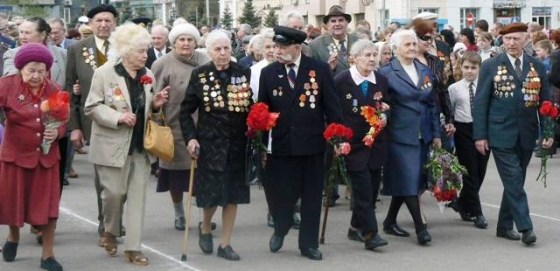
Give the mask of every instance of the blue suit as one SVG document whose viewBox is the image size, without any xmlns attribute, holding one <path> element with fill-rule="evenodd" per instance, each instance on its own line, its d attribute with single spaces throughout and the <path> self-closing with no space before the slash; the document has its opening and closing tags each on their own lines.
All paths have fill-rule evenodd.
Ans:
<svg viewBox="0 0 560 271">
<path fill-rule="evenodd" d="M 512 230 L 514 221 L 518 231 L 532 230 L 533 226 L 530 218 L 527 197 L 523 186 L 526 178 L 526 170 L 532 155 L 532 150 L 537 139 L 539 126 L 538 107 L 542 101 L 551 99 L 551 95 L 547 80 L 545 67 L 539 60 L 523 53 L 523 66 L 521 76 L 517 75 L 505 52 L 483 62 L 481 68 L 476 92 L 473 116 L 473 140 L 487 140 L 492 151 L 501 180 L 504 186 L 498 224 L 498 230 Z M 538 77 L 541 86 L 529 88 L 528 81 L 535 82 Z"/>
<path fill-rule="evenodd" d="M 414 64 L 419 77 L 419 82 L 413 82 L 397 58 L 393 60 L 380 68 L 379 73 L 387 77 L 389 84 L 389 98 L 388 102 L 391 107 L 391 112 L 386 129 L 388 136 L 388 156 L 385 168 L 386 177 L 384 179 L 383 194 L 395 196 L 407 196 L 418 195 L 419 191 L 425 186 L 425 178 L 422 178 L 422 168 L 427 158 L 428 146 L 434 138 L 440 138 L 439 111 L 436 104 L 433 88 L 433 77 L 428 67 L 416 60 Z"/>
</svg>

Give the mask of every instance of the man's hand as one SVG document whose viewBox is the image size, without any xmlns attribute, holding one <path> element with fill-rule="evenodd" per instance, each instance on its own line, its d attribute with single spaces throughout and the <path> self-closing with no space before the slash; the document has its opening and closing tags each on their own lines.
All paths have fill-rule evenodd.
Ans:
<svg viewBox="0 0 560 271">
<path fill-rule="evenodd" d="M 332 71 L 333 70 L 336 68 L 338 60 L 338 53 L 335 52 L 331 52 L 328 60 L 327 61 Z"/>
<path fill-rule="evenodd" d="M 433 138 L 432 142 L 431 146 L 432 144 L 432 147 L 436 147 L 441 148 L 442 144 L 442 143 L 440 138 Z"/>
<path fill-rule="evenodd" d="M 445 124 L 444 127 L 445 131 L 447 135 L 447 136 L 451 136 L 455 133 L 456 129 L 454 125 L 450 123 L 451 124 Z"/>
<path fill-rule="evenodd" d="M 477 140 L 476 139 L 475 144 L 477 151 L 483 155 L 486 155 L 486 152 L 489 150 L 488 141 L 489 140 L 483 139 L 479 140 Z"/>
<path fill-rule="evenodd" d="M 75 85 L 74 83 L 73 88 L 72 90 L 75 95 L 81 95 L 82 92 L 81 87 L 79 83 L 79 80 L 76 80 Z"/>
<path fill-rule="evenodd" d="M 76 149 L 81 149 L 84 147 L 85 143 L 85 142 L 82 130 L 78 129 L 74 129 L 76 130 L 72 130 L 70 135 L 70 139 Z"/>
</svg>

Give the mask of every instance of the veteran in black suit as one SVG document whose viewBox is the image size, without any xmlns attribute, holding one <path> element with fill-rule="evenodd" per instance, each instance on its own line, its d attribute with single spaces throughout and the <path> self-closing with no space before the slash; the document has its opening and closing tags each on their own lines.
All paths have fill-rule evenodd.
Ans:
<svg viewBox="0 0 560 271">
<path fill-rule="evenodd" d="M 344 118 L 347 124 L 354 132 L 354 137 L 350 140 L 351 152 L 345 156 L 347 171 L 351 182 L 352 194 L 354 200 L 353 211 L 348 236 L 350 240 L 364 242 L 366 249 L 370 250 L 386 245 L 387 241 L 379 236 L 375 208 L 375 202 L 377 198 L 381 179 L 381 167 L 385 162 L 387 154 L 387 134 L 382 130 L 375 140 L 373 145 L 367 147 L 363 140 L 371 127 L 361 113 L 361 106 L 370 106 L 378 110 L 386 110 L 390 107 L 384 102 L 388 97 L 388 82 L 386 78 L 375 71 L 379 58 L 378 48 L 374 43 L 368 40 L 360 40 L 351 48 L 350 55 L 356 60 L 356 64 L 349 69 L 338 74 L 334 77 L 335 86 L 341 105 Z M 384 112 L 381 119 L 382 128 L 387 124 L 387 118 Z"/>
<path fill-rule="evenodd" d="M 240 260 L 239 256 L 230 245 L 230 241 L 237 212 L 237 204 L 250 203 L 249 188 L 245 183 L 245 161 L 244 157 L 247 138 L 244 134 L 247 130 L 246 120 L 252 101 L 252 92 L 249 85 L 250 79 L 250 69 L 242 67 L 230 60 L 232 51 L 229 35 L 218 29 L 211 32 L 208 36 L 207 42 L 210 56 L 212 61 L 193 70 L 180 110 L 179 117 L 183 137 L 187 144 L 190 155 L 198 159 L 198 166 L 196 172 L 196 180 L 197 206 L 203 208 L 203 221 L 199 233 L 199 246 L 204 253 L 209 254 L 213 253 L 213 243 L 211 229 L 211 220 L 218 206 L 222 206 L 222 214 L 223 232 L 217 255 L 228 260 Z M 192 114 L 198 109 L 198 119 L 196 126 Z"/>
<path fill-rule="evenodd" d="M 150 32 L 152 37 L 152 46 L 148 49 L 147 54 L 148 56 L 146 64 L 147 68 L 151 69 L 153 63 L 162 56 L 170 52 L 173 49 L 167 45 L 169 38 L 169 30 L 165 26 L 161 25 L 156 25 L 152 27 Z"/>
<path fill-rule="evenodd" d="M 326 121 L 343 123 L 340 105 L 334 89 L 334 85 L 330 69 L 326 63 L 307 57 L 301 53 L 302 43 L 306 37 L 305 32 L 282 26 L 274 27 L 275 34 L 274 41 L 278 45 L 275 52 L 278 61 L 269 65 L 262 70 L 260 79 L 258 100 L 267 104 L 272 112 L 280 112 L 277 123 L 270 133 L 271 139 L 269 150 L 271 151 L 266 160 L 264 185 L 270 210 L 275 222 L 273 235 L 270 241 L 270 250 L 275 253 L 282 247 L 284 238 L 293 224 L 293 210 L 297 200 L 301 197 L 301 223 L 299 237 L 299 248 L 302 255 L 314 260 L 322 260 L 322 255 L 318 248 L 319 230 L 324 173 L 324 153 L 327 145 L 323 135 Z"/>
<path fill-rule="evenodd" d="M 523 48 L 527 26 L 521 23 L 512 23 L 503 28 L 500 32 L 503 37 L 505 52 L 482 63 L 475 99 L 473 119 L 473 137 L 478 151 L 484 155 L 491 148 L 504 189 L 501 203 L 497 228 L 497 236 L 512 240 L 520 240 L 527 245 L 536 242 L 536 238 L 530 216 L 527 195 L 524 189 L 527 167 L 531 158 L 532 151 L 539 132 L 539 117 L 538 108 L 542 101 L 551 99 L 545 68 L 542 63 L 535 58 L 524 53 Z M 552 147 L 553 138 L 544 138 L 542 145 L 546 148 Z M 518 231 L 522 233 L 522 238 L 513 229 L 514 222 Z"/>
</svg>

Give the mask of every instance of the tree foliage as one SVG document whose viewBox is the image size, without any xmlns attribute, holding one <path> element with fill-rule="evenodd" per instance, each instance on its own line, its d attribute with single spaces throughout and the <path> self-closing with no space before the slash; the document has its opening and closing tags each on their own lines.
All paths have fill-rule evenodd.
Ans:
<svg viewBox="0 0 560 271">
<path fill-rule="evenodd" d="M 233 16 L 229 7 L 230 6 L 226 6 L 224 10 L 223 15 L 221 21 L 221 25 L 222 27 L 227 29 L 231 29 L 233 21 Z"/>
<path fill-rule="evenodd" d="M 264 25 L 267 27 L 272 28 L 278 25 L 278 16 L 275 12 L 275 8 L 271 8 L 264 21 Z"/>
<path fill-rule="evenodd" d="M 262 20 L 259 16 L 256 15 L 256 13 L 255 9 L 253 5 L 253 0 L 247 0 L 244 7 L 242 12 L 242 16 L 240 16 L 238 20 L 241 24 L 245 23 L 250 25 L 253 28 L 257 28 L 261 26 Z"/>
</svg>

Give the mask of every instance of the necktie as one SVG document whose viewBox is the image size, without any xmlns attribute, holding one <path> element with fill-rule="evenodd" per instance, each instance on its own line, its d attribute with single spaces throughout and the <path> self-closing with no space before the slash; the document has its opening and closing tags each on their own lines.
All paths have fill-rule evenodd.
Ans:
<svg viewBox="0 0 560 271">
<path fill-rule="evenodd" d="M 161 51 L 158 51 L 157 59 L 158 58 L 159 58 L 163 55 Z"/>
<path fill-rule="evenodd" d="M 522 71 L 521 66 L 521 62 L 519 58 L 516 58 L 515 61 L 515 70 L 517 74 L 518 77 L 521 77 Z"/>
<path fill-rule="evenodd" d="M 288 76 L 289 83 L 291 88 L 294 89 L 296 77 L 295 68 L 294 70 L 295 64 L 293 63 L 291 63 L 287 65 L 289 67 Z"/>
<path fill-rule="evenodd" d="M 103 44 L 104 50 L 104 55 L 107 56 L 109 48 L 110 43 L 109 42 L 108 40 L 105 40 Z"/>
<path fill-rule="evenodd" d="M 347 61 L 347 49 L 345 45 L 345 40 L 342 40 L 338 43 L 340 43 L 339 56 L 341 56 L 344 63 L 345 62 Z"/>
<path fill-rule="evenodd" d="M 365 80 L 360 84 L 362 92 L 365 98 L 366 97 L 367 99 L 368 89 L 368 81 Z"/>
<path fill-rule="evenodd" d="M 469 97 L 470 103 L 471 115 L 473 114 L 474 110 L 474 99 L 475 95 L 474 90 L 474 82 L 471 82 L 469 85 Z"/>
</svg>

